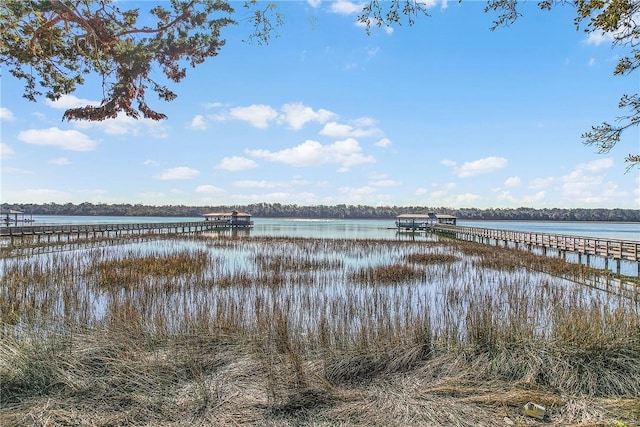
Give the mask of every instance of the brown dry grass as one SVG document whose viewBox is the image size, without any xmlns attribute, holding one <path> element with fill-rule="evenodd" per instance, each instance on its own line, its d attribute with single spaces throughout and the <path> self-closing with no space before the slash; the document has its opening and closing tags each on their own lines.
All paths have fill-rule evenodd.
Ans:
<svg viewBox="0 0 640 427">
<path fill-rule="evenodd" d="M 201 239 L 192 240 L 208 249 L 186 249 L 169 241 L 142 250 L 101 248 L 54 256 L 3 260 L 0 295 L 0 426 L 46 425 L 129 426 L 245 425 L 250 426 L 485 426 L 526 425 L 622 427 L 640 425 L 640 316 L 637 301 L 590 290 L 539 271 L 562 273 L 561 260 L 523 257 L 519 251 L 495 250 L 464 242 L 439 243 L 356 241 L 330 241 L 314 239 Z M 551 418 L 545 423 L 523 416 L 523 405 L 531 400 L 547 407 Z"/>
<path fill-rule="evenodd" d="M 445 354 L 416 364 L 396 363 L 404 369 L 389 368 L 395 361 L 389 356 L 379 358 L 374 367 L 378 373 L 357 381 L 327 381 L 327 368 L 315 358 L 292 360 L 290 354 L 277 352 L 265 354 L 263 345 L 249 346 L 238 337 L 225 336 L 169 337 L 147 341 L 138 336 L 120 336 L 79 333 L 73 340 L 42 351 L 38 358 L 30 361 L 31 369 L 40 371 L 42 383 L 27 396 L 3 401 L 0 413 L 0 424 L 4 426 L 47 425 L 137 426 L 148 425 L 175 426 L 201 425 L 294 426 L 501 426 L 508 425 L 505 418 L 517 425 L 580 426 L 634 426 L 638 419 L 638 398 L 608 399 L 583 396 L 565 397 L 552 389 L 483 378 Z M 522 406 L 530 401 L 545 405 L 550 414 L 550 421 L 544 423 L 522 415 Z M 3 393 L 5 397 L 15 391 L 18 379 L 3 378 Z M 1 354 L 4 361 L 19 363 L 17 354 L 7 355 L 8 345 L 3 344 Z"/>
</svg>

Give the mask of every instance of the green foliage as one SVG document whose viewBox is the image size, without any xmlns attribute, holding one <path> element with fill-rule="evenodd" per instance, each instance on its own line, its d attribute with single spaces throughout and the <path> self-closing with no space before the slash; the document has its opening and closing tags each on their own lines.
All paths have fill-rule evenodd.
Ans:
<svg viewBox="0 0 640 427">
<path fill-rule="evenodd" d="M 608 153 L 620 140 L 621 135 L 623 131 L 633 126 L 640 124 L 640 98 L 637 93 L 633 95 L 623 95 L 619 104 L 619 108 L 629 108 L 632 112 L 631 114 L 617 118 L 622 124 L 618 126 L 613 126 L 606 122 L 597 126 L 593 126 L 591 130 L 583 134 L 582 137 L 586 145 L 595 145 L 598 149 L 598 153 Z M 640 154 L 630 154 L 624 159 L 629 165 L 628 170 L 634 166 L 640 164 Z"/>
<path fill-rule="evenodd" d="M 90 1 L 86 0 L 43 1 L 7 0 L 0 3 L 0 23 L 3 29 L 0 40 L 0 58 L 11 74 L 25 83 L 24 97 L 32 101 L 44 94 L 49 99 L 55 101 L 65 94 L 70 94 L 85 82 L 85 75 L 96 74 L 102 78 L 103 98 L 99 106 L 91 105 L 67 110 L 63 117 L 68 120 L 76 119 L 97 121 L 116 117 L 121 111 L 134 118 L 141 116 L 157 120 L 167 118 L 164 114 L 152 110 L 147 104 L 146 96 L 149 89 L 168 102 L 178 96 L 156 77 L 158 68 L 169 82 L 180 82 L 186 75 L 186 65 L 193 67 L 216 55 L 225 42 L 220 37 L 221 28 L 235 23 L 230 17 L 234 10 L 227 2 L 216 0 L 171 0 L 169 9 L 159 5 L 151 9 L 144 22 L 139 24 L 139 9 L 121 10 L 121 3 L 112 4 L 111 0 Z"/>
<path fill-rule="evenodd" d="M 72 93 L 84 83 L 87 75 L 96 74 L 102 78 L 103 99 L 100 104 L 68 109 L 62 118 L 97 121 L 116 117 L 121 111 L 134 118 L 142 117 L 160 120 L 167 116 L 150 108 L 145 100 L 148 90 L 155 92 L 161 100 L 174 100 L 178 95 L 156 77 L 158 69 L 169 82 L 179 83 L 186 75 L 186 64 L 193 67 L 216 55 L 224 44 L 220 32 L 222 28 L 237 23 L 231 18 L 234 10 L 226 0 L 171 0 L 169 9 L 159 5 L 151 8 L 145 19 L 151 17 L 153 22 L 139 23 L 140 9 L 123 10 L 111 0 L 5 0 L 0 3 L 0 60 L 13 76 L 25 82 L 24 98 L 34 101 L 43 94 L 50 100 L 58 100 L 62 95 Z M 640 68 L 640 28 L 637 17 L 640 13 L 640 2 L 633 0 L 540 0 L 537 5 L 544 11 L 559 5 L 571 4 L 576 8 L 575 27 L 589 33 L 611 36 L 613 45 L 630 47 L 630 53 L 619 60 L 614 70 L 615 75 L 628 75 Z M 369 34 L 371 26 L 414 24 L 420 16 L 429 16 L 427 3 L 412 0 L 366 1 L 358 18 Z M 637 93 L 622 96 L 618 107 L 632 111 L 627 115 L 619 117 L 617 126 L 604 122 L 582 135 L 584 144 L 597 146 L 599 153 L 606 153 L 618 143 L 622 132 L 640 123 L 640 102 Z M 255 28 L 248 40 L 267 44 L 276 27 L 285 23 L 275 3 L 247 0 L 243 6 L 251 11 L 249 20 Z M 522 0 L 488 0 L 484 11 L 499 13 L 491 29 L 513 24 L 521 15 L 517 9 Z M 640 164 L 640 154 L 629 154 L 625 159 L 630 168 Z"/>
<path fill-rule="evenodd" d="M 404 213 L 416 213 L 435 212 L 452 214 L 463 220 L 541 220 L 564 221 L 607 221 L 640 222 L 640 209 L 576 208 L 572 209 L 552 208 L 537 209 L 522 207 L 513 209 L 493 208 L 486 209 L 470 208 L 453 209 L 445 207 L 413 206 L 396 206 L 336 205 L 324 205 L 304 206 L 275 203 L 260 203 L 243 206 L 193 206 L 175 205 L 155 206 L 136 204 L 95 204 L 86 202 L 79 204 L 68 203 L 64 204 L 51 203 L 43 204 L 1 204 L 2 211 L 12 209 L 35 215 L 67 215 L 118 216 L 197 217 L 209 212 L 237 210 L 251 213 L 255 218 L 339 218 L 362 219 L 387 219 L 392 221 L 396 215 Z"/>
<path fill-rule="evenodd" d="M 413 25 L 419 16 L 430 16 L 427 3 L 410 0 L 396 0 L 388 1 L 371 0 L 363 6 L 362 12 L 358 17 L 358 21 L 364 25 L 368 34 L 370 33 L 370 27 L 373 25 L 378 27 L 394 25 L 394 24 L 401 25 L 405 18 L 409 26 Z"/>
</svg>

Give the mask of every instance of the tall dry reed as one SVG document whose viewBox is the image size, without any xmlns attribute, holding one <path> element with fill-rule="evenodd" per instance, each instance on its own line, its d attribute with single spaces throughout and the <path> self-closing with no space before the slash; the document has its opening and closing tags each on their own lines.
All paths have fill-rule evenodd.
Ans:
<svg viewBox="0 0 640 427">
<path fill-rule="evenodd" d="M 579 280 L 593 274 L 583 269 L 576 271 L 558 259 L 524 256 L 516 251 L 454 241 L 424 242 L 273 238 L 193 238 L 156 240 L 114 247 L 91 247 L 60 253 L 2 259 L 0 299 L 0 381 L 3 385 L 0 416 L 14 423 L 35 409 L 28 404 L 50 398 L 69 410 L 66 402 L 101 402 L 93 411 L 102 413 L 105 425 L 129 417 L 161 422 L 187 422 L 175 415 L 186 407 L 193 418 L 221 422 L 216 408 L 231 405 L 229 396 L 241 391 L 253 396 L 255 408 L 268 408 L 268 418 L 311 416 L 347 400 L 345 389 L 368 387 L 381 379 L 404 375 L 424 375 L 436 379 L 455 371 L 464 374 L 467 381 L 498 381 L 533 388 L 544 388 L 568 395 L 637 400 L 640 393 L 640 314 L 636 300 L 584 286 Z"/>
</svg>

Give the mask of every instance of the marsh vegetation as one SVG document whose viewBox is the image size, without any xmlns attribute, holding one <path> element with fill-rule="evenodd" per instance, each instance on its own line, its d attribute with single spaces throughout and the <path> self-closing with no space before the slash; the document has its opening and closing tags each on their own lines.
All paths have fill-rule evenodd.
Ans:
<svg viewBox="0 0 640 427">
<path fill-rule="evenodd" d="M 505 425 L 505 416 L 515 423 L 535 424 L 540 422 L 522 415 L 522 406 L 531 400 L 549 408 L 550 425 L 637 425 L 640 419 L 640 308 L 637 288 L 615 293 L 587 286 L 598 273 L 585 266 L 516 250 L 441 239 L 409 241 L 198 235 L 86 248 L 1 259 L 0 425 L 340 425 L 344 426 L 435 425 Z"/>
</svg>

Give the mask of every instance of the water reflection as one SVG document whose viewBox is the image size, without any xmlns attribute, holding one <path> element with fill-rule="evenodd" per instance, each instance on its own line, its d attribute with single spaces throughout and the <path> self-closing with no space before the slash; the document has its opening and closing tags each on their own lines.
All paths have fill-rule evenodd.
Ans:
<svg viewBox="0 0 640 427">
<path fill-rule="evenodd" d="M 274 316 L 274 310 L 285 313 L 301 332 L 313 334 L 324 321 L 338 330 L 359 331 L 372 325 L 393 330 L 428 317 L 441 332 L 463 338 L 469 314 L 486 303 L 500 321 L 514 321 L 514 317 L 524 316 L 540 334 L 549 327 L 549 312 L 567 306 L 588 307 L 595 302 L 611 309 L 625 307 L 638 299 L 637 287 L 614 292 L 611 282 L 585 287 L 586 281 L 569 280 L 521 267 L 498 268 L 483 261 L 485 254 L 469 252 L 460 242 L 432 239 L 372 240 L 334 239 L 301 239 L 293 237 L 253 236 L 253 230 L 229 230 L 182 238 L 134 241 L 116 246 L 90 247 L 63 252 L 2 259 L 0 266 L 3 304 L 11 302 L 11 309 L 20 308 L 16 322 L 87 325 L 114 322 L 124 316 L 158 328 L 184 328 L 186 322 L 228 323 L 243 328 L 251 328 L 264 316 Z M 176 255 L 195 258 L 205 255 L 207 268 L 184 271 L 177 265 L 175 272 L 162 273 L 157 270 L 158 261 L 168 265 Z M 418 253 L 423 262 L 408 261 Z M 419 273 L 404 276 L 406 271 Z"/>
</svg>

